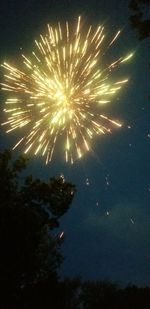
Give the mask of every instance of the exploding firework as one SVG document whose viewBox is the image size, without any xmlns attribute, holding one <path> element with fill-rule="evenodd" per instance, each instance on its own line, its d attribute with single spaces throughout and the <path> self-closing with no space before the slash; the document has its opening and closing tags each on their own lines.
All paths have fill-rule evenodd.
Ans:
<svg viewBox="0 0 150 309">
<path fill-rule="evenodd" d="M 4 110 L 7 116 L 7 120 L 1 125 L 7 125 L 7 132 L 20 128 L 22 136 L 13 149 L 23 143 L 25 153 L 31 152 L 37 155 L 38 153 L 46 157 L 46 163 L 51 161 L 55 149 L 62 152 L 67 162 L 73 163 L 76 158 L 81 158 L 83 154 L 91 149 L 91 139 L 97 134 L 104 134 L 107 132 L 111 132 L 112 126 L 121 126 L 121 124 L 109 118 L 101 112 L 102 106 L 110 101 L 112 96 L 121 88 L 122 84 L 127 82 L 127 79 L 110 82 L 110 78 L 113 69 L 130 58 L 132 54 L 125 57 L 121 57 L 104 68 L 102 62 L 102 57 L 105 51 L 102 49 L 104 38 L 104 27 L 100 26 L 94 30 L 91 25 L 86 32 L 82 27 L 81 22 L 81 17 L 79 17 L 75 29 L 70 27 L 67 21 L 63 27 L 59 24 L 54 28 L 48 25 L 46 36 L 40 35 L 39 41 L 35 40 L 36 50 L 31 54 L 30 58 L 22 55 L 25 67 L 24 71 L 5 63 L 2 65 L 7 71 L 5 77 L 5 81 L 2 85 L 2 89 L 11 93 L 5 102 L 6 106 Z M 107 47 L 112 45 L 120 33 L 119 30 Z"/>
</svg>

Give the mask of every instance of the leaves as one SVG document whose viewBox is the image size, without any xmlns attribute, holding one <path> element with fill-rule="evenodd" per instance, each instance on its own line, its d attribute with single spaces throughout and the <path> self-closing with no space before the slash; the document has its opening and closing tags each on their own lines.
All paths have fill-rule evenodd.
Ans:
<svg viewBox="0 0 150 309">
<path fill-rule="evenodd" d="M 57 270 L 62 260 L 62 256 L 60 252 L 60 247 L 61 243 L 58 237 L 52 233 L 53 229 L 59 226 L 59 219 L 69 208 L 74 195 L 75 189 L 74 185 L 70 184 L 60 177 L 56 178 L 51 178 L 47 183 L 39 179 L 34 179 L 32 175 L 27 176 L 23 181 L 20 177 L 22 170 L 27 167 L 27 159 L 21 156 L 14 161 L 9 151 L 0 152 L 0 239 L 0 246 L 1 250 L 0 261 L 0 281 L 5 291 L 9 287 L 11 291 L 15 289 L 20 289 L 29 285 L 33 285 L 39 281 L 50 276 L 57 277 Z"/>
<path fill-rule="evenodd" d="M 150 37 L 150 21 L 148 13 L 149 10 L 150 12 L 150 0 L 131 0 L 129 6 L 129 8 L 135 13 L 131 16 L 130 17 L 130 22 L 132 27 L 137 30 L 138 36 L 139 39 L 142 40 L 147 38 Z"/>
</svg>

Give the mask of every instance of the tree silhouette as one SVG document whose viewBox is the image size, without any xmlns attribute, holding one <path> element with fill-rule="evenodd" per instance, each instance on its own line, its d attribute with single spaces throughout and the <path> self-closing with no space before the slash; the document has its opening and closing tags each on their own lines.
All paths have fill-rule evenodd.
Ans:
<svg viewBox="0 0 150 309">
<path fill-rule="evenodd" d="M 45 280 L 49 280 L 52 282 L 57 281 L 57 270 L 62 261 L 62 256 L 60 252 L 60 247 L 62 240 L 59 236 L 53 232 L 54 228 L 59 226 L 59 220 L 69 208 L 75 192 L 75 186 L 65 181 L 63 177 L 51 178 L 47 183 L 35 178 L 34 180 L 32 176 L 25 177 L 24 182 L 20 177 L 20 173 L 26 168 L 27 160 L 21 156 L 17 160 L 13 160 L 10 151 L 5 151 L 0 154 L 0 247 L 1 251 L 0 258 L 0 279 L 2 296 L 0 301 L 4 304 L 12 297 L 18 297 L 23 290 L 36 285 Z"/>
<path fill-rule="evenodd" d="M 150 35 L 150 20 L 149 16 L 150 8 L 150 0 L 130 0 L 129 8 L 133 11 L 133 15 L 130 16 L 130 22 L 132 27 L 137 30 L 138 37 L 141 41 L 142 40 L 149 37 Z"/>
<path fill-rule="evenodd" d="M 107 308 L 116 309 L 146 309 L 150 308 L 150 288 L 146 287 L 145 288 L 141 288 L 134 286 L 127 286 L 126 288 L 122 288 L 117 285 L 110 282 L 102 281 L 86 281 L 81 284 L 80 296 L 80 301 L 81 307 L 78 308 L 89 309 L 109 309 Z"/>
<path fill-rule="evenodd" d="M 114 303 L 113 299 L 115 295 L 117 290 L 117 286 L 114 284 L 109 282 L 103 281 L 87 281 L 82 284 L 82 288 L 81 292 L 80 297 L 83 303 L 83 308 L 86 309 L 95 309 L 104 308 L 102 309 L 110 308 L 114 308 Z"/>
</svg>

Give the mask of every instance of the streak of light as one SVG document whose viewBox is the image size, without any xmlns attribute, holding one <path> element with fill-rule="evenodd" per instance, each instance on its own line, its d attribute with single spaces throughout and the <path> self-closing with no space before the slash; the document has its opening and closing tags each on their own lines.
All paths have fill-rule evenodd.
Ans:
<svg viewBox="0 0 150 309">
<path fill-rule="evenodd" d="M 66 20 L 64 28 L 59 22 L 56 27 L 48 25 L 46 35 L 40 35 L 39 40 L 35 40 L 35 51 L 32 51 L 29 57 L 22 53 L 23 63 L 26 69 L 22 70 L 18 69 L 5 62 L 1 65 L 7 73 L 4 76 L 4 81 L 1 85 L 3 90 L 8 92 L 8 96 L 4 110 L 7 119 L 1 124 L 7 127 L 6 132 L 8 133 L 14 130 L 20 130 L 24 137 L 19 139 L 13 148 L 14 149 L 20 145 L 24 148 L 25 153 L 30 152 L 34 154 L 40 154 L 46 157 L 46 163 L 51 161 L 58 146 L 62 140 L 63 144 L 61 153 L 64 154 L 66 162 L 74 163 L 75 160 L 83 157 L 84 153 L 91 149 L 91 141 L 95 135 L 99 134 L 111 133 L 113 127 L 122 127 L 121 123 L 102 114 L 102 108 L 105 108 L 105 104 L 110 104 L 112 98 L 129 79 L 122 79 L 112 82 L 112 71 L 122 63 L 127 61 L 133 56 L 133 52 L 124 57 L 120 57 L 104 68 L 102 60 L 105 49 L 103 46 L 105 37 L 104 31 L 104 27 L 99 26 L 95 29 L 91 25 L 84 31 L 81 16 L 79 16 L 77 22 L 76 28 L 71 27 Z M 107 48 L 112 46 L 120 34 L 120 29 L 112 39 Z"/>
</svg>

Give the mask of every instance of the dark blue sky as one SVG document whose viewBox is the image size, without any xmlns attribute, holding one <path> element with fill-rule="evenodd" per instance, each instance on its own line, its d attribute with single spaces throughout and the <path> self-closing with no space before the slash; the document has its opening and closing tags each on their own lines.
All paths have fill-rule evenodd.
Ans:
<svg viewBox="0 0 150 309">
<path fill-rule="evenodd" d="M 109 59 L 114 59 L 119 55 L 123 55 L 131 51 L 135 52 L 133 59 L 121 68 L 121 76 L 129 76 L 130 81 L 120 92 L 107 108 L 108 114 L 120 119 L 124 124 L 120 130 L 114 130 L 113 134 L 97 137 L 93 144 L 94 153 L 85 155 L 83 159 L 77 162 L 73 166 L 69 166 L 57 160 L 45 167 L 44 162 L 41 158 L 36 157 L 31 158 L 29 167 L 35 177 L 40 177 L 44 179 L 63 173 L 66 179 L 75 184 L 77 188 L 77 193 L 71 208 L 65 216 L 61 223 L 61 229 L 66 233 L 63 249 L 65 260 L 61 270 L 61 276 L 81 276 L 85 279 L 108 279 L 126 284 L 130 282 L 141 285 L 150 285 L 150 183 L 149 164 L 150 152 L 150 129 L 149 125 L 150 121 L 149 102 L 148 103 L 149 90 L 148 43 L 138 41 L 129 25 L 128 1 L 89 0 L 71 1 L 26 0 L 15 1 L 3 0 L 0 9 L 0 40 L 1 44 L 0 59 L 1 63 L 6 60 L 14 64 L 19 63 L 20 47 L 29 53 L 33 46 L 33 42 L 46 27 L 47 22 L 51 24 L 57 21 L 73 20 L 80 14 L 86 22 L 97 24 L 104 23 L 106 29 L 114 34 L 119 28 L 123 30 L 119 39 L 108 55 Z M 17 133 L 7 135 L 1 130 L 1 149 L 12 147 L 15 142 Z M 4 96 L 1 92 L 1 106 L 3 107 Z M 90 182 L 87 186 L 87 177 Z M 3 119 L 3 112 L 0 117 Z M 19 154 L 19 150 L 14 153 Z"/>
</svg>

